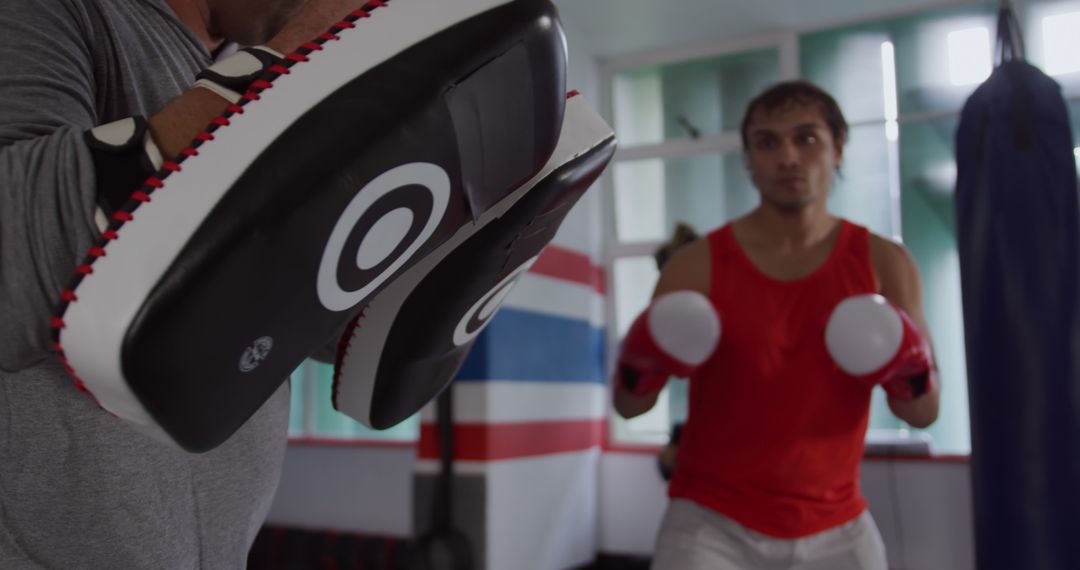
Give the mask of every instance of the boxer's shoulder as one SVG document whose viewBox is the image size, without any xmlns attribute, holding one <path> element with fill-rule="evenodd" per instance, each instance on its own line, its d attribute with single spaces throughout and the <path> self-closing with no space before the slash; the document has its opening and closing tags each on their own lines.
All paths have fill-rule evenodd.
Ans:
<svg viewBox="0 0 1080 570">
<path fill-rule="evenodd" d="M 680 248 L 671 258 L 663 268 L 654 296 L 655 297 L 677 290 L 692 290 L 708 295 L 710 290 L 712 257 L 709 243 L 707 239 L 698 239 Z"/>
<path fill-rule="evenodd" d="M 870 233 L 869 238 L 869 251 L 871 263 L 882 294 L 891 298 L 895 293 L 903 291 L 918 284 L 919 275 L 915 261 L 910 251 L 901 243 L 893 239 Z"/>
</svg>

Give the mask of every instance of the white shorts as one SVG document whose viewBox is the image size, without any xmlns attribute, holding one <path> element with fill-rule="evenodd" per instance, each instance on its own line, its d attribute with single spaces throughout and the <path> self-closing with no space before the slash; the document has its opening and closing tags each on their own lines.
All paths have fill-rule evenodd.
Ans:
<svg viewBox="0 0 1080 570">
<path fill-rule="evenodd" d="M 866 511 L 851 521 L 831 529 L 799 539 L 782 539 L 755 532 L 720 514 L 684 499 L 674 499 L 670 503 L 660 529 L 651 570 L 888 570 L 883 541 L 870 513 Z"/>
</svg>

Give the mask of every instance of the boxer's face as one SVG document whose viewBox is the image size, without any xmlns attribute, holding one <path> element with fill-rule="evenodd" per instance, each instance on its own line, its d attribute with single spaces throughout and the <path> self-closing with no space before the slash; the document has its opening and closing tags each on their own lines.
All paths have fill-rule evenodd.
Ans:
<svg viewBox="0 0 1080 570">
<path fill-rule="evenodd" d="M 748 126 L 748 147 L 746 157 L 753 181 L 765 202 L 783 209 L 798 209 L 827 198 L 835 169 L 839 167 L 842 159 L 842 149 L 836 144 L 817 104 L 792 103 L 770 110 L 760 109 L 753 114 Z"/>
<path fill-rule="evenodd" d="M 255 45 L 265 43 L 279 31 L 284 25 L 303 5 L 308 0 L 207 0 L 211 16 L 212 33 L 222 38 L 243 45 Z"/>
</svg>

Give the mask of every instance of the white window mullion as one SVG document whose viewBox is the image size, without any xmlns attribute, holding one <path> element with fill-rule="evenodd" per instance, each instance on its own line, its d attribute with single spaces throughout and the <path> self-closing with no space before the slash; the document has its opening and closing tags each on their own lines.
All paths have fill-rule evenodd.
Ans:
<svg viewBox="0 0 1080 570">
<path fill-rule="evenodd" d="M 616 151 L 614 161 L 637 161 L 651 159 L 661 159 L 666 160 L 704 154 L 724 154 L 741 150 L 741 137 L 739 131 L 729 131 L 718 135 L 705 136 L 698 139 L 675 139 L 659 143 L 621 148 Z"/>
<path fill-rule="evenodd" d="M 653 256 L 657 249 L 663 246 L 665 242 L 661 241 L 650 241 L 646 242 L 624 243 L 612 242 L 609 252 L 608 262 L 613 264 L 616 259 L 627 257 L 634 257 Z"/>
</svg>

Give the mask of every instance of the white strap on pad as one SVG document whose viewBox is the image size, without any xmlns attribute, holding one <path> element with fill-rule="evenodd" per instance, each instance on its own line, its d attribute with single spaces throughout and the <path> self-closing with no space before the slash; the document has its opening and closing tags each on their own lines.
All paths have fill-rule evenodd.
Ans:
<svg viewBox="0 0 1080 570">
<path fill-rule="evenodd" d="M 266 71 L 269 67 L 282 61 L 283 55 L 265 46 L 254 46 L 244 48 L 212 65 L 198 74 L 194 86 L 210 90 L 232 103 L 237 103 L 250 84 Z"/>
</svg>

